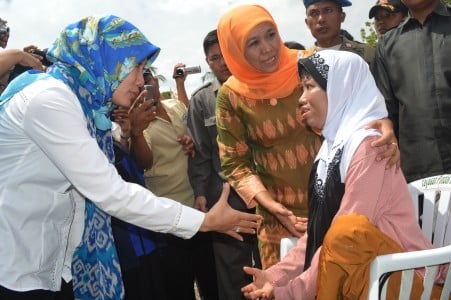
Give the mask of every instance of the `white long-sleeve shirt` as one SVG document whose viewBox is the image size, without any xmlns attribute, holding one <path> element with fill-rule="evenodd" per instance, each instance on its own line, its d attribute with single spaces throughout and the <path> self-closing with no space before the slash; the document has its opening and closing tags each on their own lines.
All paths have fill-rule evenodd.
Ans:
<svg viewBox="0 0 451 300">
<path fill-rule="evenodd" d="M 80 104 L 74 93 L 64 83 L 52 78 L 35 82 L 14 96 L 0 111 L 0 285 L 13 290 L 20 291 L 36 289 L 59 290 L 62 276 L 67 280 L 71 279 L 70 268 L 73 251 L 80 241 L 84 225 L 84 197 L 91 199 L 97 206 L 109 214 L 131 223 L 151 230 L 169 233 L 188 239 L 197 232 L 204 218 L 204 214 L 163 197 L 158 197 L 141 186 L 123 181 L 115 169 L 90 135 L 87 128 L 87 123 Z"/>
</svg>

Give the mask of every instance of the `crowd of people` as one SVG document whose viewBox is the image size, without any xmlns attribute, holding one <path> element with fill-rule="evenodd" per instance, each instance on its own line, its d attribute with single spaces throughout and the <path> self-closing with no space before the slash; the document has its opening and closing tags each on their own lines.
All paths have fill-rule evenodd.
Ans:
<svg viewBox="0 0 451 300">
<path fill-rule="evenodd" d="M 345 9 L 353 3 L 348 0 L 304 0 L 305 22 L 316 42 L 310 47 L 296 41 L 283 41 L 271 13 L 261 5 L 239 5 L 225 12 L 201 42 L 206 61 L 214 77 L 188 96 L 184 85 L 188 75 L 176 71 L 186 65 L 175 61 L 173 76 L 177 89 L 177 99 L 165 99 L 160 93 L 158 77 L 153 74 L 151 65 L 162 50 L 147 39 L 132 23 L 117 16 L 89 16 L 64 28 L 53 44 L 43 50 L 32 44 L 21 49 L 7 49 L 9 27 L 4 19 L 0 23 L 0 93 L 0 275 L 0 299 L 123 299 L 186 300 L 289 299 L 354 299 L 366 298 L 369 264 L 376 255 L 433 248 L 421 233 L 407 187 L 408 182 L 434 175 L 451 173 L 451 64 L 447 56 L 451 48 L 451 8 L 440 0 L 379 0 L 368 9 L 368 18 L 373 20 L 378 39 L 377 47 L 355 41 L 341 26 L 346 17 Z M 298 236 L 298 244 L 280 261 L 280 238 Z M 448 268 L 440 268 L 433 293 L 439 293 Z M 412 297 L 422 289 L 415 284 Z M 414 276 L 424 276 L 420 269 Z"/>
</svg>

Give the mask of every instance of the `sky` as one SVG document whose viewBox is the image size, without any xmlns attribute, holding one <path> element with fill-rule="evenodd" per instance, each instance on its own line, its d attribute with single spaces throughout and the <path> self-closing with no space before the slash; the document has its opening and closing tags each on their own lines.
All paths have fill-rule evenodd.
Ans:
<svg viewBox="0 0 451 300">
<path fill-rule="evenodd" d="M 188 75 L 185 84 L 189 95 L 202 85 L 202 75 L 209 70 L 202 47 L 203 38 L 210 31 L 215 28 L 221 15 L 230 9 L 241 4 L 259 4 L 265 7 L 273 16 L 278 26 L 282 39 L 298 41 L 306 47 L 313 45 L 314 40 L 305 24 L 305 8 L 301 0 L 180 0 L 47 0 L 43 1 L 27 0 L 0 0 L 0 18 L 7 20 L 10 28 L 10 38 L 7 48 L 22 48 L 28 45 L 35 45 L 41 48 L 48 48 L 65 26 L 89 15 L 112 14 L 123 18 L 137 26 L 147 37 L 153 43 L 161 48 L 160 55 L 154 63 L 158 73 L 166 77 L 168 81 L 160 83 L 161 91 L 175 90 L 175 83 L 172 77 L 173 68 L 176 63 L 184 63 L 188 66 L 200 65 L 202 70 L 201 74 Z M 341 27 L 351 33 L 356 40 L 360 40 L 360 30 L 368 19 L 368 11 L 376 0 L 353 0 L 353 6 L 344 8 L 347 17 Z"/>
</svg>

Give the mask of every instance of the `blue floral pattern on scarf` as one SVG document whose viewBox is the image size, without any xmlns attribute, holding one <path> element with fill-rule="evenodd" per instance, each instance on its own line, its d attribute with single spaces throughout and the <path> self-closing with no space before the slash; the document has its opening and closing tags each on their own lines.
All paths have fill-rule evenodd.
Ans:
<svg viewBox="0 0 451 300">
<path fill-rule="evenodd" d="M 146 59 L 149 66 L 158 55 L 160 49 L 149 42 L 143 34 L 134 26 L 128 22 L 116 16 L 105 16 L 103 17 L 88 17 L 65 28 L 59 37 L 48 51 L 48 57 L 54 64 L 47 70 L 50 75 L 65 82 L 78 97 L 88 122 L 87 127 L 92 136 L 96 138 L 99 146 L 113 164 L 114 156 L 111 130 L 107 127 L 97 128 L 94 119 L 96 114 L 105 114 L 105 107 L 110 107 L 113 92 L 132 70 L 140 63 Z M 85 226 L 81 243 L 73 255 L 72 268 L 74 295 L 76 299 L 123 299 L 124 293 L 120 268 L 112 234 L 110 216 L 101 210 L 90 200 L 86 198 L 85 219 Z M 105 116 L 109 120 L 109 110 Z"/>
</svg>

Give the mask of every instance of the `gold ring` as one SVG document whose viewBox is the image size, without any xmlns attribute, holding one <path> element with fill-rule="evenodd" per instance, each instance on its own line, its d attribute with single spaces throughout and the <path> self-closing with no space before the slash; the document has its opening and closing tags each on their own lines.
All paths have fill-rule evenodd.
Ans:
<svg viewBox="0 0 451 300">
<path fill-rule="evenodd" d="M 237 227 L 235 231 L 238 233 L 240 233 L 240 227 Z"/>
</svg>

